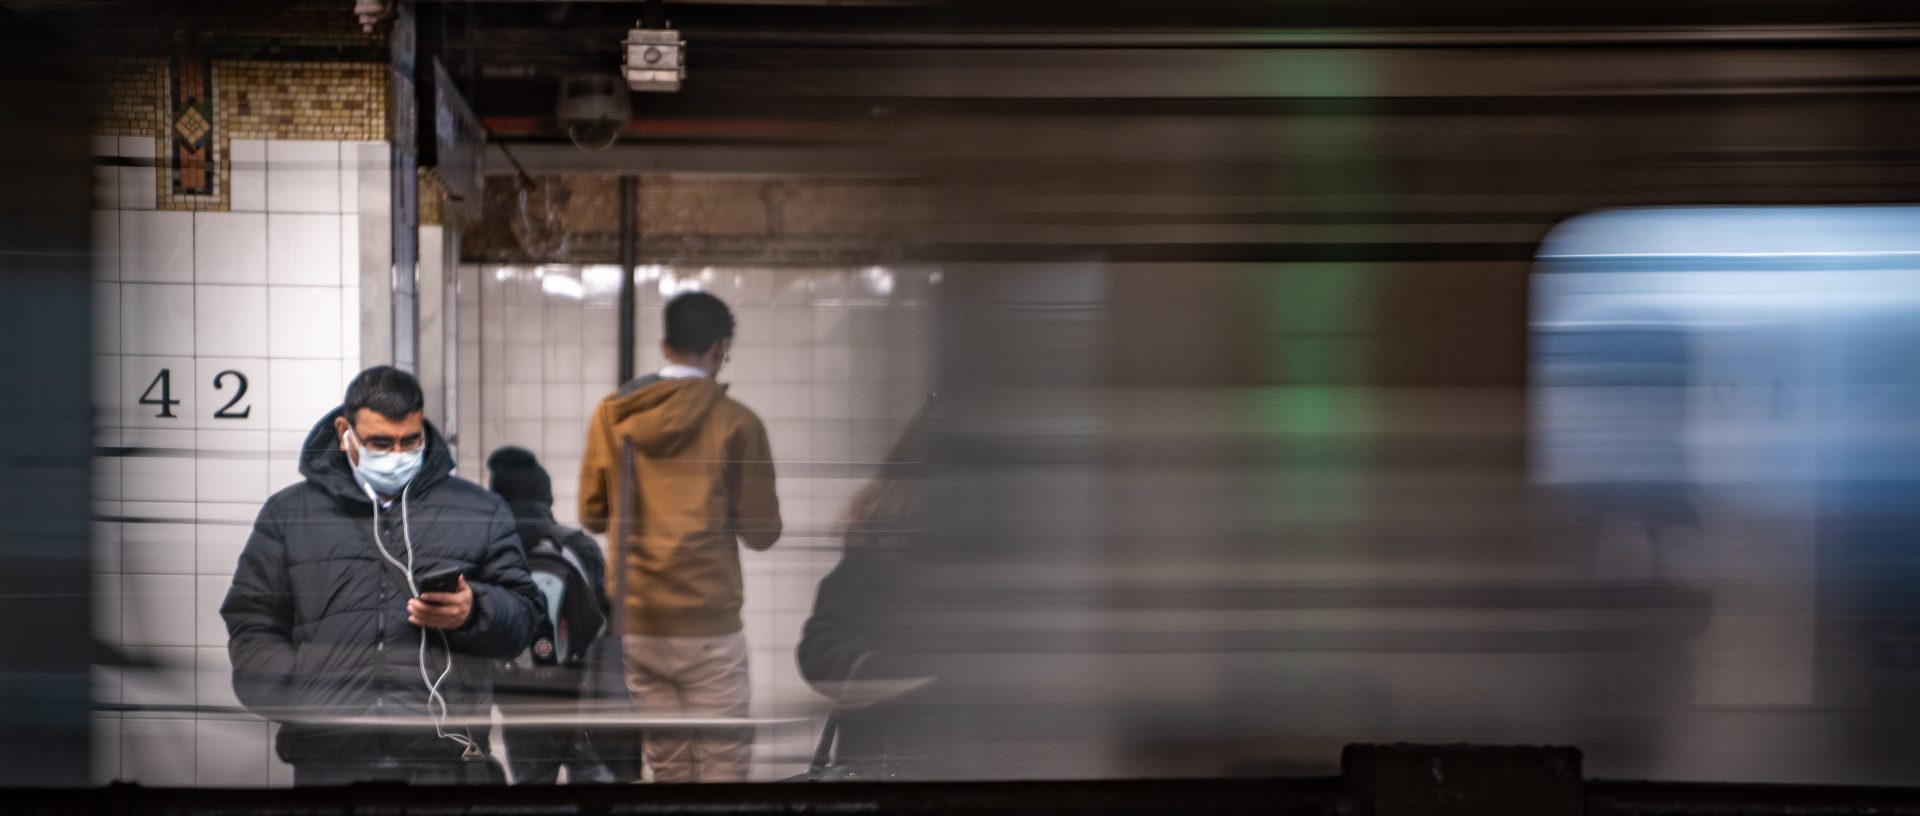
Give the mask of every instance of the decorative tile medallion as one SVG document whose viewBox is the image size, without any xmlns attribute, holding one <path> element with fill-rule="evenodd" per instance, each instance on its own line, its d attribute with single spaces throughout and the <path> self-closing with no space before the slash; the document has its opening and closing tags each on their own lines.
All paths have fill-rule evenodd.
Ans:
<svg viewBox="0 0 1920 816">
<path fill-rule="evenodd" d="M 211 60 L 203 57 L 177 56 L 172 61 L 170 92 L 171 195 L 214 196 L 218 190 L 213 150 L 215 145 L 213 75 Z"/>
</svg>

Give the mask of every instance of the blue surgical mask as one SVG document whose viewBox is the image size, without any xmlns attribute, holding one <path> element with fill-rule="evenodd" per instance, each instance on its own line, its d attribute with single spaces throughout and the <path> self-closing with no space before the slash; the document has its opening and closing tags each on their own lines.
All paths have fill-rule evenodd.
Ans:
<svg viewBox="0 0 1920 816">
<path fill-rule="evenodd" d="M 397 495 L 419 472 L 423 463 L 424 447 L 408 452 L 379 452 L 371 451 L 362 446 L 350 428 L 347 432 L 348 441 L 358 452 L 358 463 L 354 467 L 356 475 L 375 491 L 384 496 Z"/>
</svg>

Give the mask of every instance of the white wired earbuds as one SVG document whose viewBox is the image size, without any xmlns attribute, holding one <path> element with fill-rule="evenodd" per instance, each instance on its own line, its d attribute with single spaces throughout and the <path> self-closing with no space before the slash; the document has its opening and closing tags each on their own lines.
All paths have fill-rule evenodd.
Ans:
<svg viewBox="0 0 1920 816">
<path fill-rule="evenodd" d="M 428 667 L 428 627 L 420 627 L 419 664 L 422 679 L 428 693 L 428 711 L 437 736 L 463 746 L 462 760 L 480 756 L 480 751 L 469 730 L 463 725 L 464 734 L 447 732 L 444 727 L 448 712 L 448 705 L 439 688 L 453 669 L 454 656 L 443 630 L 434 630 L 447 654 L 447 663 L 437 678 L 432 676 Z M 412 598 L 420 598 L 420 593 L 414 574 L 414 549 L 411 541 L 408 502 L 410 484 L 403 486 L 399 500 L 402 513 L 402 524 L 406 558 L 404 565 L 389 552 L 380 536 L 379 510 L 380 502 L 377 494 L 373 496 L 373 529 L 376 546 L 385 560 L 404 573 Z"/>
</svg>

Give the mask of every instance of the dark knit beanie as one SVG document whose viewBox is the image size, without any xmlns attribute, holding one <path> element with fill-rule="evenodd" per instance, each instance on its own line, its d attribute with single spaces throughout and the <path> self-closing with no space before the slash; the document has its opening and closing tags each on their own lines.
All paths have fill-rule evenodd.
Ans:
<svg viewBox="0 0 1920 816">
<path fill-rule="evenodd" d="M 553 501 L 550 477 L 531 452 L 521 447 L 507 446 L 496 450 L 487 459 L 491 490 L 512 504 L 535 503 L 550 507 Z"/>
</svg>

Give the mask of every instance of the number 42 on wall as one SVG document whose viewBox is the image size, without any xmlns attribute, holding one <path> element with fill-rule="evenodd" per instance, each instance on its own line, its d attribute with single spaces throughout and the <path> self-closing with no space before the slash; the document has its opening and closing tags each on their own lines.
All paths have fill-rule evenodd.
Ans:
<svg viewBox="0 0 1920 816">
<path fill-rule="evenodd" d="M 217 419 L 245 419 L 250 416 L 251 406 L 237 407 L 248 391 L 248 378 L 238 370 L 224 370 L 215 375 L 213 385 L 216 390 L 226 390 L 225 384 L 230 378 L 235 380 L 235 392 L 230 400 L 212 416 Z M 173 412 L 173 406 L 180 404 L 181 400 L 171 398 L 171 370 L 163 367 L 138 400 L 138 404 L 160 407 L 155 418 L 179 418 Z"/>
</svg>

